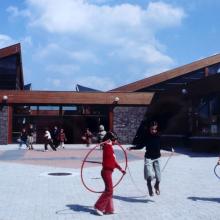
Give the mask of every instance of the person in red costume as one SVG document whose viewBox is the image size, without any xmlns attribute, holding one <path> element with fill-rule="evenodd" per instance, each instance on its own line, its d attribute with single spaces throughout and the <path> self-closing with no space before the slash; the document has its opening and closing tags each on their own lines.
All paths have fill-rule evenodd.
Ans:
<svg viewBox="0 0 220 220">
<path fill-rule="evenodd" d="M 113 197 L 113 189 L 112 174 L 115 168 L 119 169 L 124 175 L 127 171 L 123 170 L 117 162 L 115 156 L 113 148 L 113 144 L 115 143 L 117 139 L 116 135 L 112 132 L 107 132 L 103 139 L 102 150 L 103 148 L 103 158 L 101 175 L 103 179 L 105 185 L 105 189 L 95 204 L 95 210 L 97 215 L 110 214 L 114 214 Z"/>
</svg>

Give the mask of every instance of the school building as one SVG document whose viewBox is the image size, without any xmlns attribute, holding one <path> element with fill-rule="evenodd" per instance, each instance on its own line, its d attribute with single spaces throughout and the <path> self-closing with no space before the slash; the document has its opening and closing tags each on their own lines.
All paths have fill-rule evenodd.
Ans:
<svg viewBox="0 0 220 220">
<path fill-rule="evenodd" d="M 107 92 L 103 92 L 77 85 L 76 91 L 37 91 L 31 90 L 31 84 L 25 85 L 22 65 L 21 46 L 19 43 L 5 48 L 0 49 L 0 144 L 6 144 L 15 143 L 18 137 L 21 128 L 31 123 L 35 126 L 37 133 L 37 143 L 42 143 L 43 139 L 43 132 L 46 126 L 50 128 L 56 125 L 65 129 L 68 139 L 68 143 L 80 143 L 82 134 L 87 126 L 94 133 L 98 132 L 98 125 L 103 124 L 107 130 L 114 130 L 118 135 L 120 142 L 124 144 L 131 144 L 139 128 L 144 121 L 151 120 L 156 120 L 160 123 L 162 139 L 165 144 L 182 144 L 195 149 L 204 149 L 208 150 L 217 149 L 220 141 L 220 54 L 214 55 L 177 68 L 119 87 Z"/>
</svg>

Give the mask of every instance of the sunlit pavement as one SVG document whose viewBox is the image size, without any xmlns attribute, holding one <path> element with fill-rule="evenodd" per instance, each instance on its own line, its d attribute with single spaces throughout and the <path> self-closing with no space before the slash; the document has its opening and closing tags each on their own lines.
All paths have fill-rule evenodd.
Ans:
<svg viewBox="0 0 220 220">
<path fill-rule="evenodd" d="M 0 220 L 59 220 L 80 219 L 85 220 L 101 218 L 104 219 L 151 219 L 155 220 L 198 219 L 202 220 L 213 219 L 220 219 L 220 181 L 214 174 L 213 170 L 218 158 L 216 153 L 216 155 L 188 153 L 187 150 L 182 151 L 178 150 L 169 160 L 162 174 L 161 191 L 161 196 L 149 197 L 143 175 L 143 159 L 144 151 L 136 151 L 128 152 L 128 166 L 127 173 L 120 183 L 115 189 L 114 194 L 114 202 L 116 214 L 112 215 L 96 216 L 92 207 L 100 194 L 89 192 L 82 184 L 80 174 L 80 167 L 85 156 L 94 146 L 87 147 L 84 145 L 66 145 L 65 149 L 60 149 L 54 152 L 50 149 L 47 153 L 43 151 L 43 145 L 39 145 L 35 146 L 35 150 L 31 151 L 24 149 L 18 149 L 18 145 L 0 145 L 0 172 L 1 176 L 0 191 Z M 87 173 L 91 173 L 95 176 L 100 177 L 100 164 L 91 164 L 84 167 Z M 117 148 L 116 155 L 122 167 L 125 165 L 124 155 Z M 163 156 L 160 160 L 162 169 L 170 156 L 170 152 L 163 152 Z M 71 175 L 61 176 L 52 176 L 47 174 L 64 173 Z M 100 160 L 100 150 L 97 149 L 97 154 L 92 155 L 97 159 Z M 102 184 L 101 179 L 98 179 L 97 188 Z M 88 178 L 87 181 L 93 181 Z"/>
</svg>

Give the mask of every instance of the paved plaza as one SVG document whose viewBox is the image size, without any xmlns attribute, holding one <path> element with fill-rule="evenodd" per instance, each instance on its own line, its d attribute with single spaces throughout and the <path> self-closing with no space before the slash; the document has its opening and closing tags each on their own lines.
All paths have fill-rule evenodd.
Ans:
<svg viewBox="0 0 220 220">
<path fill-rule="evenodd" d="M 220 219 L 220 181 L 214 174 L 213 169 L 218 159 L 217 154 L 208 154 L 194 153 L 181 149 L 176 149 L 176 151 L 167 164 L 162 174 L 161 191 L 161 196 L 148 197 L 147 188 L 143 176 L 143 161 L 144 151 L 134 151 L 128 152 L 128 166 L 127 173 L 119 185 L 115 188 L 114 195 L 115 215 L 110 215 L 98 216 L 94 214 L 93 206 L 100 194 L 89 192 L 82 184 L 80 174 L 80 168 L 83 159 L 92 146 L 88 148 L 84 145 L 67 145 L 65 149 L 60 149 L 54 152 L 53 151 L 43 152 L 43 145 L 36 145 L 34 151 L 29 151 L 25 149 L 18 149 L 18 145 L 0 145 L 0 172 L 1 176 L 0 187 L 0 220 L 88 220 L 93 219 L 136 220 L 140 219 L 159 220 L 199 220 Z M 88 182 L 97 181 L 97 189 L 102 183 L 100 177 L 100 164 L 92 164 L 85 166 L 85 177 Z M 163 155 L 161 159 L 161 168 L 165 165 L 170 153 L 163 151 Z M 117 150 L 116 154 L 122 166 L 124 166 L 124 162 L 123 155 Z M 65 176 L 55 176 L 47 175 L 50 173 L 67 173 L 72 174 Z M 93 179 L 86 175 L 86 173 L 98 177 Z"/>
</svg>

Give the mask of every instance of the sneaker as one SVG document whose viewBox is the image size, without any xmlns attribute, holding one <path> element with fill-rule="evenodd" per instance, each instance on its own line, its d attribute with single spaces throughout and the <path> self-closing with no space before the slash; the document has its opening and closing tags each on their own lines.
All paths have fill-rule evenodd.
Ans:
<svg viewBox="0 0 220 220">
<path fill-rule="evenodd" d="M 147 183 L 147 185 L 149 193 L 150 196 L 154 196 L 154 194 L 152 188 L 151 183 Z"/>
<path fill-rule="evenodd" d="M 44 150 L 44 152 L 47 152 L 49 150 Z"/>
<path fill-rule="evenodd" d="M 100 216 L 103 216 L 103 212 L 97 209 L 95 209 L 95 213 Z"/>
<path fill-rule="evenodd" d="M 156 189 L 155 192 L 157 195 L 160 195 L 160 190 L 158 189 Z"/>
<path fill-rule="evenodd" d="M 108 215 L 116 214 L 113 210 L 112 212 L 106 212 L 103 214 Z"/>
</svg>

